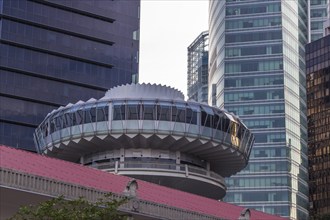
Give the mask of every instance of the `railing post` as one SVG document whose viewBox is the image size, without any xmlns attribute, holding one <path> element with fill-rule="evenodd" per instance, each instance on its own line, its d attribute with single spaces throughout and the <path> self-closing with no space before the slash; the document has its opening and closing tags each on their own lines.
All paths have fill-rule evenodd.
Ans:
<svg viewBox="0 0 330 220">
<path fill-rule="evenodd" d="M 118 161 L 115 161 L 115 172 L 117 175 L 118 171 Z"/>
<path fill-rule="evenodd" d="M 120 148 L 120 168 L 124 168 L 125 155 L 125 151 L 124 148 Z"/>
<path fill-rule="evenodd" d="M 180 155 L 181 157 L 180 152 L 181 151 L 176 151 L 176 170 L 180 171 L 180 162 L 181 164 L 180 160 Z"/>
<path fill-rule="evenodd" d="M 84 157 L 82 155 L 80 158 L 80 164 L 82 164 L 83 166 L 84 162 Z"/>
<path fill-rule="evenodd" d="M 189 175 L 188 165 L 186 163 L 185 166 L 185 174 L 187 178 Z"/>
<path fill-rule="evenodd" d="M 207 176 L 210 176 L 210 162 L 207 162 L 207 167 L 206 168 L 207 172 Z"/>
</svg>

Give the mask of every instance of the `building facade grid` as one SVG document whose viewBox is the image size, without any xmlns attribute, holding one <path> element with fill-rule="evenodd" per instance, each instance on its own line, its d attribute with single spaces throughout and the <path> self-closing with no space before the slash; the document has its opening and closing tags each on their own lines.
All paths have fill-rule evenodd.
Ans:
<svg viewBox="0 0 330 220">
<path fill-rule="evenodd" d="M 328 14 L 329 0 L 311 0 L 309 1 L 310 5 L 309 15 L 310 19 L 310 41 L 314 41 L 323 37 L 323 24 L 326 20 L 328 16 Z"/>
<path fill-rule="evenodd" d="M 210 1 L 209 22 L 209 103 L 213 103 L 239 116 L 255 135 L 255 142 L 248 165 L 243 171 L 227 180 L 228 190 L 224 200 L 232 203 L 295 219 L 308 219 L 307 132 L 304 47 L 308 40 L 308 18 L 307 14 L 308 8 L 307 1 L 239 1 L 229 0 L 227 1 Z"/>
<path fill-rule="evenodd" d="M 330 213 L 330 186 L 329 188 L 330 175 L 330 106 L 330 35 L 306 45 L 307 87 L 308 115 L 308 141 L 309 173 L 310 201 L 311 205 L 310 210 L 310 216 L 316 219 L 319 216 Z"/>
<path fill-rule="evenodd" d="M 0 83 L 0 143 L 16 147 L 34 151 L 33 131 L 50 110 L 68 103 L 91 97 L 101 98 L 106 90 L 114 86 L 138 81 L 139 22 L 140 1 L 123 2 L 119 1 L 103 1 L 91 0 L 81 1 L 27 0 L 0 0 L 0 72 L 1 78 Z"/>
<path fill-rule="evenodd" d="M 198 102 L 202 102 L 207 103 L 208 101 L 208 32 L 206 31 L 200 34 L 188 48 L 188 69 L 187 76 L 188 86 L 187 84 L 188 89 L 187 93 L 188 99 L 194 100 Z"/>
</svg>

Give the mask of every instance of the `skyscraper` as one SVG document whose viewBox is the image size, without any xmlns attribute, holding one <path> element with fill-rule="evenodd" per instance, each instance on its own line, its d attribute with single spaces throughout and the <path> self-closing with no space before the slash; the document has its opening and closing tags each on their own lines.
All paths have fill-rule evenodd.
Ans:
<svg viewBox="0 0 330 220">
<path fill-rule="evenodd" d="M 308 146 L 310 190 L 310 215 L 313 217 L 321 216 L 325 214 L 330 214 L 330 189 L 329 185 L 330 177 L 330 168 L 329 164 L 330 158 L 330 35 L 328 35 L 311 43 L 306 45 L 307 89 L 308 113 Z"/>
<path fill-rule="evenodd" d="M 225 201 L 288 217 L 292 219 L 308 219 L 308 203 L 307 140 L 306 96 L 305 87 L 305 52 L 304 47 L 307 42 L 307 10 L 308 6 L 306 1 L 284 1 L 280 0 L 268 1 L 242 1 L 229 0 L 225 1 L 210 1 L 209 16 L 209 101 L 239 116 L 255 135 L 255 142 L 248 166 L 238 174 L 227 181 L 228 189 Z"/>
<path fill-rule="evenodd" d="M 188 50 L 188 57 L 187 80 L 187 93 L 188 99 L 192 99 L 198 102 L 203 102 L 208 103 L 208 32 L 204 31 L 189 45 Z"/>
<path fill-rule="evenodd" d="M 314 41 L 322 37 L 323 35 L 323 24 L 324 22 L 327 18 L 328 12 L 329 0 L 310 0 L 310 41 Z"/>
<path fill-rule="evenodd" d="M 103 96 L 105 91 L 114 86 L 138 81 L 139 20 L 140 1 L 106 1 L 90 0 L 76 1 L 54 0 L 0 0 L 0 74 L 1 78 L 0 97 L 0 143 L 29 150 L 34 150 L 33 135 L 34 130 L 47 114 L 53 109 L 71 102 L 72 103 L 92 97 L 99 98 Z"/>
</svg>

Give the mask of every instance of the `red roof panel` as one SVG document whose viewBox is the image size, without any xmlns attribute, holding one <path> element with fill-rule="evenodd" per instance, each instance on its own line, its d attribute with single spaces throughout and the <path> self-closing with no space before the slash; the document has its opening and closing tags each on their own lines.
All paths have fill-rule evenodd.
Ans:
<svg viewBox="0 0 330 220">
<path fill-rule="evenodd" d="M 0 167 L 28 173 L 66 182 L 96 189 L 121 194 L 130 178 L 125 176 L 121 176 L 109 173 L 81 165 L 28 152 L 0 145 Z M 237 219 L 244 208 L 242 207 L 219 201 L 196 195 L 154 184 L 140 180 L 138 180 L 138 190 L 137 194 L 139 199 L 145 200 L 157 203 L 214 216 L 226 219 Z M 263 213 L 255 210 L 251 210 L 251 219 L 258 220 L 271 219 L 269 220 L 285 219 L 280 217 Z"/>
</svg>

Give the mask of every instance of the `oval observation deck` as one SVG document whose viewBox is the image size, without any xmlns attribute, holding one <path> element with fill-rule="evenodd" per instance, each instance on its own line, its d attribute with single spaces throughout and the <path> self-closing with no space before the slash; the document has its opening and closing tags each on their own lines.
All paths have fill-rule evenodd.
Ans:
<svg viewBox="0 0 330 220">
<path fill-rule="evenodd" d="M 226 187 L 223 179 L 245 168 L 254 141 L 254 137 L 245 125 L 235 116 L 223 110 L 203 104 L 184 100 L 184 96 L 180 91 L 166 86 L 145 84 L 131 84 L 116 87 L 109 90 L 104 97 L 98 100 L 91 99 L 85 102 L 81 101 L 62 107 L 49 113 L 35 131 L 35 141 L 38 152 L 69 161 L 77 162 L 110 172 L 126 175 L 216 199 L 222 198 L 225 194 Z"/>
</svg>

